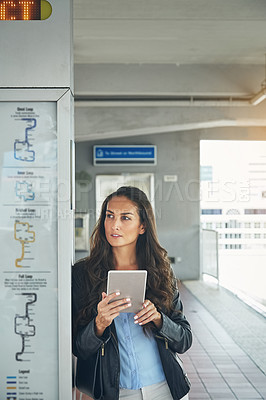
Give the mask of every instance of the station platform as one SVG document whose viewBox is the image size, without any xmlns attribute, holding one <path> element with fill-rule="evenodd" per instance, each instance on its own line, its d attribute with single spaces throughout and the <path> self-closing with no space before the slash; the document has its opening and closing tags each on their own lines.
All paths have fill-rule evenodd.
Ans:
<svg viewBox="0 0 266 400">
<path fill-rule="evenodd" d="M 185 314 L 192 327 L 194 340 L 191 349 L 180 357 L 184 360 L 184 367 L 191 381 L 192 385 L 188 400 L 243 400 L 266 399 L 266 321 L 265 317 L 253 310 L 238 298 L 226 290 L 218 286 L 205 283 L 201 281 L 186 281 L 181 283 L 179 288 Z M 76 391 L 73 400 L 87 400 L 91 398 Z"/>
<path fill-rule="evenodd" d="M 205 283 L 201 281 L 185 281 L 180 286 L 181 298 L 183 302 L 185 314 L 192 326 L 194 339 L 192 347 L 188 352 L 181 356 L 192 384 L 189 400 L 227 400 L 236 399 L 243 400 L 266 399 L 266 320 L 264 316 L 252 309 L 230 292 L 218 286 Z"/>
</svg>

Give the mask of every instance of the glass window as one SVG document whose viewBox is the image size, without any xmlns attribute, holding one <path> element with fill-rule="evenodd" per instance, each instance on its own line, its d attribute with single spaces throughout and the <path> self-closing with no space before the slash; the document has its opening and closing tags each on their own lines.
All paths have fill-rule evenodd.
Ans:
<svg viewBox="0 0 266 400">
<path fill-rule="evenodd" d="M 75 228 L 83 228 L 83 219 L 81 218 L 76 218 L 75 221 Z"/>
<path fill-rule="evenodd" d="M 260 228 L 260 222 L 255 222 L 254 225 L 255 228 Z"/>
<path fill-rule="evenodd" d="M 254 234 L 254 238 L 259 239 L 261 238 L 261 234 Z"/>
<path fill-rule="evenodd" d="M 235 228 L 237 224 L 237 221 L 235 220 L 230 220 L 230 228 Z"/>
<path fill-rule="evenodd" d="M 246 228 L 250 228 L 251 227 L 251 223 L 249 222 L 245 222 L 244 227 Z"/>
</svg>

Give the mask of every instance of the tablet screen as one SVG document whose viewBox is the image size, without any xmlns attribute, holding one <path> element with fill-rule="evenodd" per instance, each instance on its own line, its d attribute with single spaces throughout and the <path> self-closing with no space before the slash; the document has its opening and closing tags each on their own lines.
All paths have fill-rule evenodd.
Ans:
<svg viewBox="0 0 266 400">
<path fill-rule="evenodd" d="M 120 312 L 132 312 L 136 313 L 142 309 L 145 296 L 146 287 L 147 271 L 145 270 L 112 270 L 108 272 L 107 294 L 109 294 L 120 291 L 120 295 L 114 301 L 124 298 L 130 298 L 132 306 Z"/>
</svg>

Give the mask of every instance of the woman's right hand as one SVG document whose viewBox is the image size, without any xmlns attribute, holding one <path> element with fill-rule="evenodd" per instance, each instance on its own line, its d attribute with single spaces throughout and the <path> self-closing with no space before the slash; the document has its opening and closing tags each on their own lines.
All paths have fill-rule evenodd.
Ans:
<svg viewBox="0 0 266 400">
<path fill-rule="evenodd" d="M 120 295 L 120 293 L 114 293 L 107 295 L 104 291 L 102 294 L 102 300 L 98 303 L 97 310 L 98 313 L 95 320 L 95 327 L 96 335 L 100 337 L 104 332 L 104 331 L 120 313 L 123 310 L 131 306 L 131 303 L 129 298 L 114 301 L 114 302 L 110 303 L 110 301 L 114 299 Z"/>
</svg>

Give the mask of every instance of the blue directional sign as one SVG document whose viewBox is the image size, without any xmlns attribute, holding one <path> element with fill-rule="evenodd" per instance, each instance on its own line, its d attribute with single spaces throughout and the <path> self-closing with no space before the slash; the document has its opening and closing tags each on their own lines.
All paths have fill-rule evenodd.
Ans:
<svg viewBox="0 0 266 400">
<path fill-rule="evenodd" d="M 156 165 L 156 145 L 94 145 L 94 165 Z"/>
</svg>

